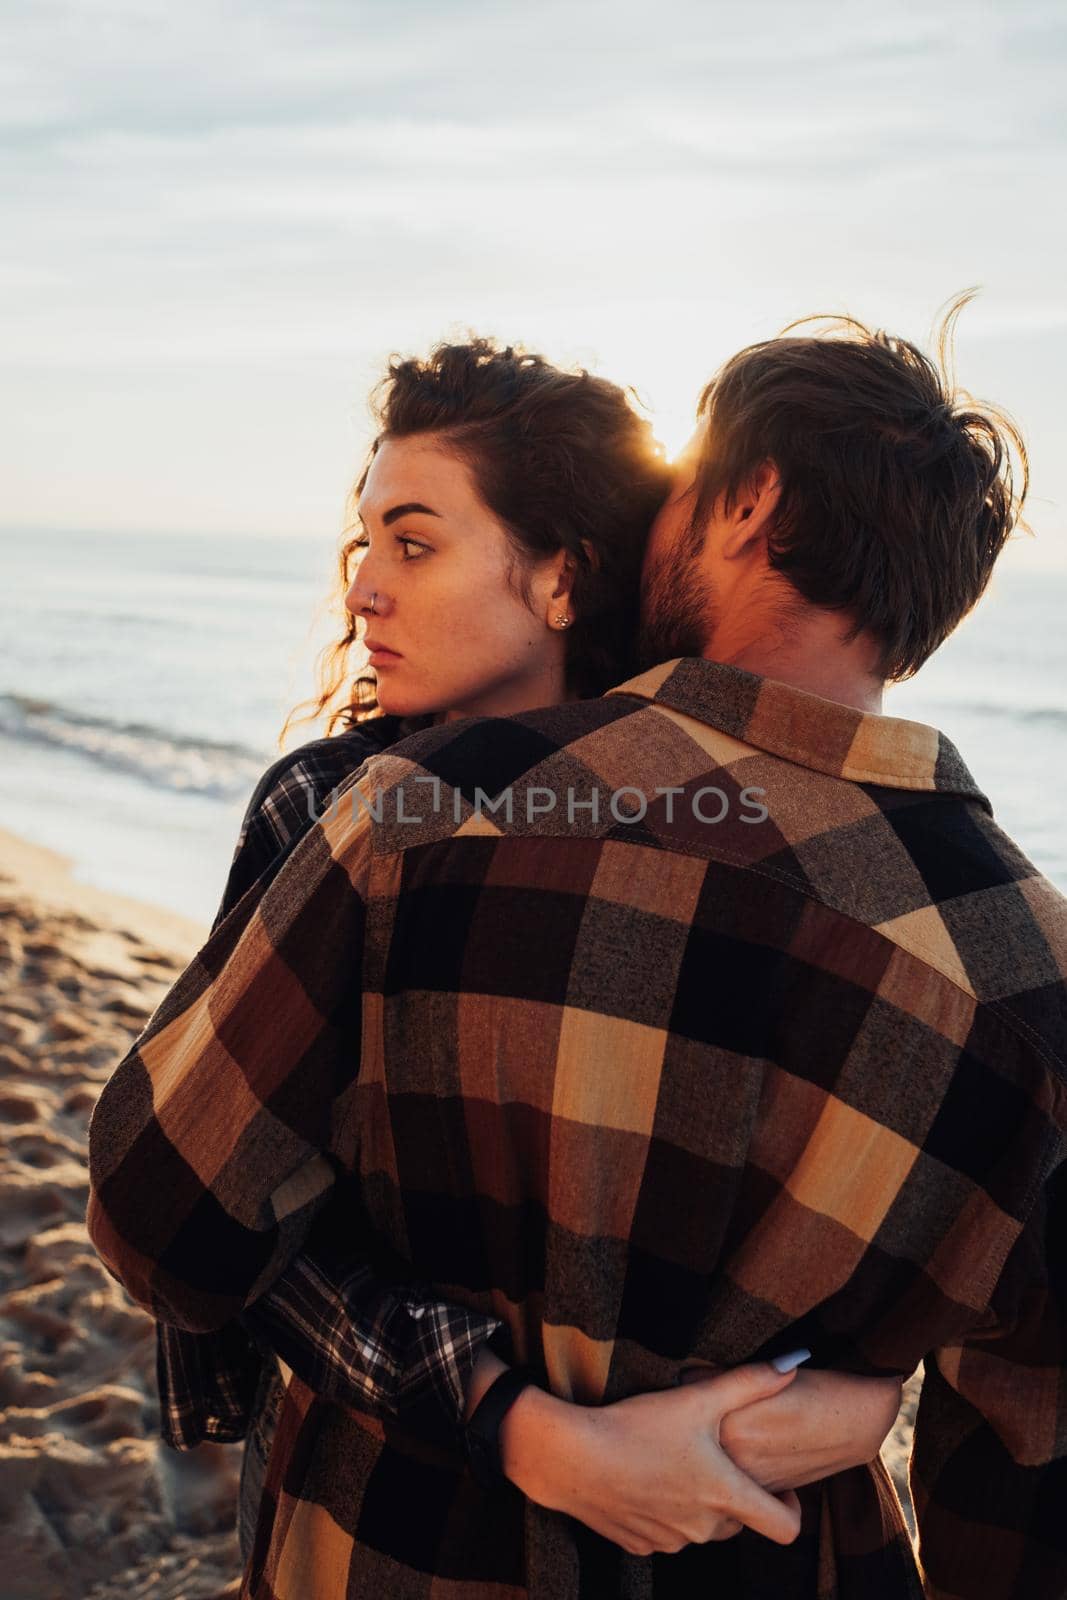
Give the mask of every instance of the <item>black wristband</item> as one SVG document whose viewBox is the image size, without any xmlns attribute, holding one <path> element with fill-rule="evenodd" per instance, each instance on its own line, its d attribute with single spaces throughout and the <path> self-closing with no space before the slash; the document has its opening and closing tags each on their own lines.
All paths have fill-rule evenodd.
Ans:
<svg viewBox="0 0 1067 1600">
<path fill-rule="evenodd" d="M 504 1372 L 491 1383 L 466 1424 L 464 1432 L 468 1458 L 473 1476 L 482 1488 L 491 1489 L 507 1481 L 503 1472 L 500 1454 L 499 1430 L 507 1411 L 524 1388 L 536 1382 L 533 1372 L 527 1367 L 513 1367 Z"/>
</svg>

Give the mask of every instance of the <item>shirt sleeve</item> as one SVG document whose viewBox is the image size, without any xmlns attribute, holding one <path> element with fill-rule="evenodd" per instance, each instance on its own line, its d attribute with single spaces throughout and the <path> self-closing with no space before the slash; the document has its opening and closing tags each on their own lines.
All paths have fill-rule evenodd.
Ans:
<svg viewBox="0 0 1067 1600">
<path fill-rule="evenodd" d="M 265 872 L 274 876 L 297 842 L 326 811 L 331 789 L 346 778 L 336 764 L 315 756 L 320 746 L 312 745 L 280 757 L 261 777 L 246 806 L 218 914 L 212 931 Z"/>
<path fill-rule="evenodd" d="M 89 1132 L 90 1195 L 87 1221 L 91 1238 L 108 1268 L 155 1317 L 199 1332 L 221 1328 L 267 1289 L 296 1254 L 341 1165 L 349 1164 L 361 1018 L 361 972 L 367 885 L 371 856 L 369 807 L 341 805 L 299 840 L 277 877 L 254 884 L 220 924 L 160 1006 L 106 1085 L 95 1110 Z"/>
<path fill-rule="evenodd" d="M 249 1426 L 262 1365 L 262 1353 L 241 1321 L 234 1321 L 221 1329 L 201 1334 L 163 1322 L 156 1323 L 157 1387 L 160 1404 L 160 1432 L 165 1442 L 179 1451 L 191 1450 L 206 1440 L 232 1443 L 245 1437 Z M 335 783 L 340 774 L 331 767 L 321 774 L 313 758 L 320 746 L 312 746 L 277 759 L 260 777 L 245 809 L 220 904 L 210 930 L 214 932 L 249 889 L 261 879 L 261 892 L 277 873 L 296 842 L 322 811 L 319 793 Z"/>
<path fill-rule="evenodd" d="M 1045 1187 L 1004 1268 L 991 1302 L 988 1324 L 964 1342 L 927 1358 L 910 1471 L 917 1516 L 920 1556 L 929 1600 L 1062 1600 L 1067 1591 L 1067 1165 L 1061 1164 Z"/>
<path fill-rule="evenodd" d="M 367 1265 L 354 1249 L 329 1255 L 313 1248 L 309 1256 L 302 1254 L 242 1319 L 205 1335 L 165 1323 L 157 1323 L 157 1363 L 163 1437 L 175 1448 L 187 1451 L 206 1439 L 231 1442 L 246 1435 L 263 1349 L 277 1354 L 318 1394 L 380 1418 L 392 1417 L 426 1434 L 461 1423 L 470 1379 L 479 1352 L 502 1324 L 458 1305 L 437 1299 L 429 1285 L 398 1287 Z M 317 746 L 275 763 L 260 780 L 246 808 L 214 931 L 259 878 L 262 893 L 302 834 L 328 806 L 330 793 L 344 777 L 336 757 L 329 763 Z"/>
<path fill-rule="evenodd" d="M 394 1418 L 422 1436 L 453 1433 L 463 1420 L 467 1391 L 478 1354 L 501 1325 L 498 1320 L 435 1298 L 429 1285 L 387 1286 L 370 1266 L 352 1257 L 344 1259 L 314 1249 L 301 1254 L 265 1296 L 245 1313 L 244 1323 L 321 1398 L 383 1418 Z"/>
<path fill-rule="evenodd" d="M 229 1443 L 245 1438 L 252 1419 L 262 1364 L 262 1354 L 243 1323 L 235 1320 L 219 1331 L 195 1333 L 163 1323 L 156 1323 L 156 1375 L 160 1409 L 159 1430 L 164 1442 L 178 1451 L 190 1451 L 205 1441 Z"/>
</svg>

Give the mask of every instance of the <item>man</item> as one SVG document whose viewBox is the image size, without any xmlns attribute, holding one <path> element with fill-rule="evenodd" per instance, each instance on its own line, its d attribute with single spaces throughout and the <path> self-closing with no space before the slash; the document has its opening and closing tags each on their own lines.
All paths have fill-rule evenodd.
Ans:
<svg viewBox="0 0 1067 1600">
<path fill-rule="evenodd" d="M 729 1367 L 804 1344 L 820 1367 L 901 1374 L 927 1362 L 912 1471 L 926 1594 L 968 1600 L 1051 1600 L 1067 1591 L 1067 1564 L 1057 1512 L 1067 1480 L 1059 1414 L 1067 1283 L 1053 1244 L 1064 1221 L 1064 1042 L 1067 1035 L 1067 905 L 1003 833 L 957 752 L 936 730 L 880 715 L 883 683 L 914 673 L 980 597 L 1018 513 L 1002 425 L 959 406 L 915 348 L 850 324 L 829 338 L 784 337 L 735 356 L 702 396 L 700 428 L 649 542 L 643 599 L 649 671 L 598 700 L 434 730 L 367 764 L 338 814 L 309 833 L 263 898 L 225 922 L 165 1002 L 102 1096 L 92 1128 L 90 1227 L 98 1249 L 138 1300 L 190 1327 L 218 1327 L 263 1293 L 317 1225 L 344 1218 L 335 1173 L 353 1174 L 377 1235 L 425 1277 L 507 1325 L 513 1357 L 529 1362 L 554 1394 L 597 1403 L 666 1385 L 692 1362 Z M 578 1534 L 563 1518 L 479 1488 L 443 1450 L 318 1402 L 297 1384 L 287 1396 L 267 1479 L 275 1515 L 252 1561 L 251 1594 L 608 1594 L 883 1597 L 922 1593 L 890 1486 L 877 1468 L 840 1475 L 804 1491 L 801 1537 L 781 1546 L 753 1534 L 642 1561 Z M 550 1402 L 527 1388 L 509 1411 L 503 1444 L 521 1484 L 524 1442 Z"/>
</svg>

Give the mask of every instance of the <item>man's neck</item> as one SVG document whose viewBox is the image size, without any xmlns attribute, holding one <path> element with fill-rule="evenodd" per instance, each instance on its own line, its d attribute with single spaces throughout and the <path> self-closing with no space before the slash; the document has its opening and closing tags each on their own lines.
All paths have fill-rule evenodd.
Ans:
<svg viewBox="0 0 1067 1600">
<path fill-rule="evenodd" d="M 776 628 L 747 638 L 724 627 L 717 628 L 703 654 L 709 659 L 736 667 L 869 714 L 882 715 L 884 682 L 875 671 L 878 647 L 864 635 L 845 645 L 840 636 L 847 626 L 839 615 L 821 613 L 787 633 Z"/>
</svg>

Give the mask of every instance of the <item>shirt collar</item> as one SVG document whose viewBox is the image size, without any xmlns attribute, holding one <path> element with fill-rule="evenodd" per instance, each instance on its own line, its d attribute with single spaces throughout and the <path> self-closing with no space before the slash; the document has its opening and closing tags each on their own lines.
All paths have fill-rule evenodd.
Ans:
<svg viewBox="0 0 1067 1600">
<path fill-rule="evenodd" d="M 662 663 L 607 692 L 642 698 L 699 720 L 740 741 L 816 771 L 849 781 L 905 789 L 959 794 L 978 801 L 992 814 L 992 808 L 953 744 L 934 727 L 904 719 L 863 712 L 742 669 L 698 657 L 685 657 Z"/>
</svg>

